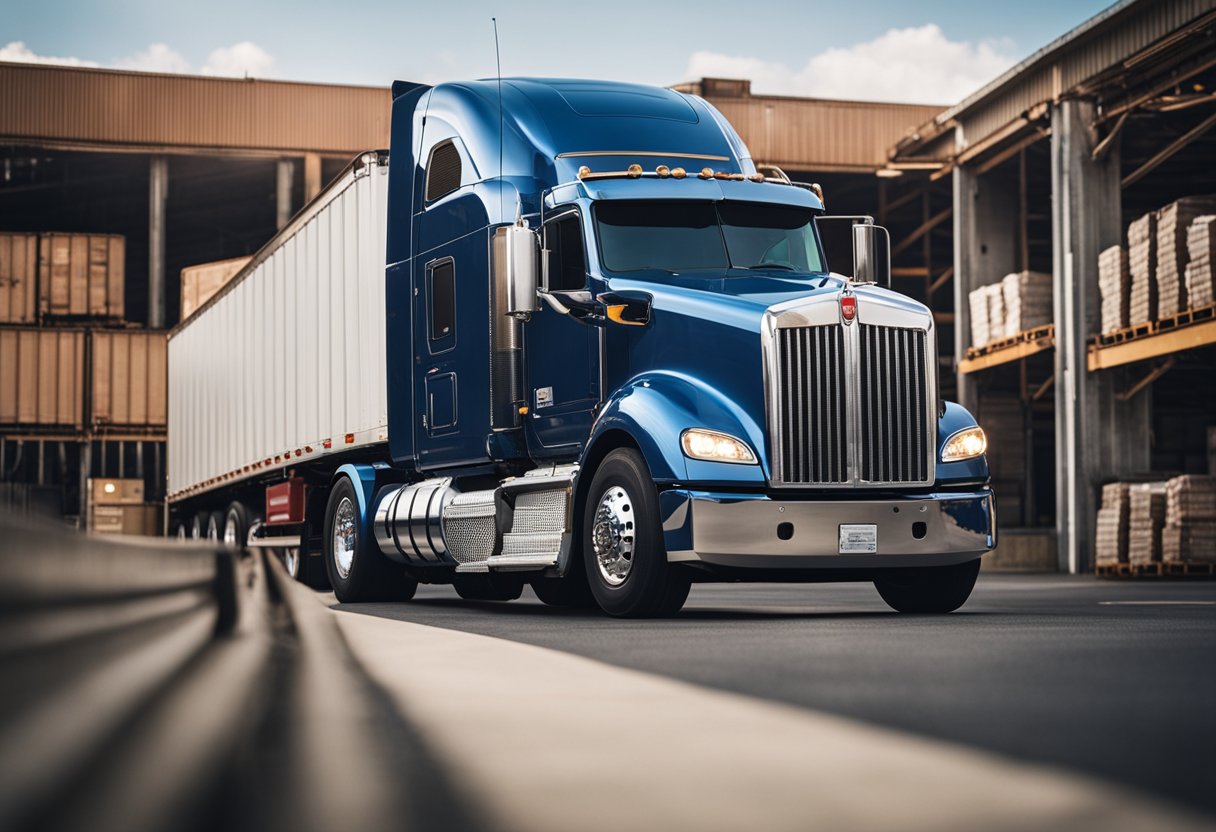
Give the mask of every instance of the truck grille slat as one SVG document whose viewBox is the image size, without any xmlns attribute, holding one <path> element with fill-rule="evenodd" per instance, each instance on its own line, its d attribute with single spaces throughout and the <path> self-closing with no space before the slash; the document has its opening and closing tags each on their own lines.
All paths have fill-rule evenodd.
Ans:
<svg viewBox="0 0 1216 832">
<path fill-rule="evenodd" d="M 927 332 L 917 329 L 857 324 L 856 341 L 848 341 L 841 325 L 781 328 L 776 330 L 776 398 L 774 402 L 779 444 L 773 457 L 779 461 L 778 481 L 788 484 L 819 485 L 924 483 L 930 479 L 929 450 L 932 444 L 925 412 L 929 404 Z M 856 391 L 850 391 L 848 354 L 856 349 Z M 856 425 L 857 435 L 851 460 L 849 441 Z"/>
</svg>

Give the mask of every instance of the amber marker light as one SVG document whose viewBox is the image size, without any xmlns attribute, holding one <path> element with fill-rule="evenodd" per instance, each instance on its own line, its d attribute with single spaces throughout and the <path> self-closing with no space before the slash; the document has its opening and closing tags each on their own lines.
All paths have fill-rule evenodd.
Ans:
<svg viewBox="0 0 1216 832">
<path fill-rule="evenodd" d="M 656 169 L 656 174 L 661 178 L 667 178 L 671 173 L 670 169 L 665 165 L 659 165 Z"/>
<path fill-rule="evenodd" d="M 352 433 L 347 433 L 344 438 L 346 444 L 353 444 L 355 440 L 355 435 Z"/>
<path fill-rule="evenodd" d="M 591 174 L 591 170 L 588 166 L 584 165 L 579 167 L 577 175 L 580 180 L 584 179 Z"/>
<path fill-rule="evenodd" d="M 643 170 L 640 164 L 634 164 L 630 165 L 627 169 L 627 175 L 631 178 L 638 178 L 642 176 Z"/>
<path fill-rule="evenodd" d="M 678 179 L 682 179 L 686 177 L 686 172 L 684 168 L 680 167 L 676 167 L 671 170 L 671 177 Z"/>
<path fill-rule="evenodd" d="M 748 178 L 749 180 L 755 182 L 762 183 L 766 181 L 765 175 L 759 172 L 751 174 Z"/>
<path fill-rule="evenodd" d="M 701 170 L 699 174 L 699 178 L 704 179 L 710 179 L 714 177 L 714 172 L 710 167 L 706 167 Z"/>
</svg>

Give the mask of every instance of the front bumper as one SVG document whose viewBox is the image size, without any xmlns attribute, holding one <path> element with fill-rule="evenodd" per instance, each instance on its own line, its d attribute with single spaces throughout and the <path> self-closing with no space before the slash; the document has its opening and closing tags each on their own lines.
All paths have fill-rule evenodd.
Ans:
<svg viewBox="0 0 1216 832">
<path fill-rule="evenodd" d="M 953 492 L 857 500 L 824 497 L 793 499 L 780 495 L 727 493 L 674 488 L 659 495 L 668 561 L 701 563 L 714 566 L 764 569 L 825 570 L 947 565 L 971 560 L 995 547 L 997 533 L 994 496 L 988 488 L 963 493 Z M 843 524 L 874 524 L 877 528 L 877 551 L 872 554 L 839 554 L 839 526 Z"/>
</svg>

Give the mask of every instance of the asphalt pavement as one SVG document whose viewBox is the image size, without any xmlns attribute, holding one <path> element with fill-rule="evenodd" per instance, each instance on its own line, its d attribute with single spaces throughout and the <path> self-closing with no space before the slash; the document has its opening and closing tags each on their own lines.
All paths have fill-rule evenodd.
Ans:
<svg viewBox="0 0 1216 832">
<path fill-rule="evenodd" d="M 505 604 L 464 602 L 449 587 L 423 587 L 409 603 L 338 605 L 337 609 L 517 641 L 718 690 L 746 695 L 983 750 L 1014 761 L 1054 767 L 1092 777 L 1216 816 L 1216 708 L 1216 583 L 1181 581 L 1119 582 L 1064 576 L 983 575 L 970 601 L 957 613 L 941 617 L 900 616 L 889 611 L 871 586 L 860 584 L 795 585 L 697 584 L 682 614 L 670 620 L 616 621 L 596 613 L 543 607 L 527 589 L 522 599 Z"/>
</svg>

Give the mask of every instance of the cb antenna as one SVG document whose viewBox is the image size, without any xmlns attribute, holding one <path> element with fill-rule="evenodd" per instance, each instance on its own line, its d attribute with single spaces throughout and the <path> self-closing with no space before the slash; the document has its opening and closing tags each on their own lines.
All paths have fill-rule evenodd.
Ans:
<svg viewBox="0 0 1216 832">
<path fill-rule="evenodd" d="M 492 21 L 494 33 L 496 58 L 497 88 L 498 93 L 500 138 L 499 160 L 500 218 L 504 209 L 503 202 L 503 189 L 504 125 L 501 64 L 498 31 L 496 17 L 492 17 Z"/>
</svg>

